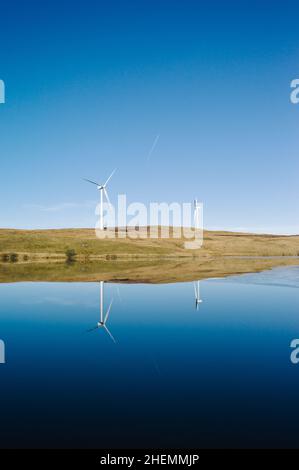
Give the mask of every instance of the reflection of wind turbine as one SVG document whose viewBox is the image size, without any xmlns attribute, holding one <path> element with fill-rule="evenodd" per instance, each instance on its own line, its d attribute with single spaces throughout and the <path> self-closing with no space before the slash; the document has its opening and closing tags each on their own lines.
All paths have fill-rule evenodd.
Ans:
<svg viewBox="0 0 299 470">
<path fill-rule="evenodd" d="M 196 198 L 194 201 L 194 223 L 195 229 L 199 229 L 200 227 L 200 220 L 201 202 L 200 204 Z"/>
<path fill-rule="evenodd" d="M 87 331 L 90 332 L 100 328 L 103 328 L 107 333 L 110 337 L 115 344 L 116 342 L 113 336 L 107 327 L 106 324 L 108 320 L 113 301 L 113 298 L 111 301 L 106 313 L 105 318 L 104 315 L 104 282 L 100 280 L 100 320 L 95 327 Z"/>
<path fill-rule="evenodd" d="M 84 178 L 84 180 L 88 182 L 97 186 L 97 188 L 100 192 L 100 229 L 102 230 L 104 229 L 103 210 L 103 205 L 104 195 L 109 205 L 111 205 L 108 194 L 106 190 L 106 188 L 107 184 L 115 172 L 116 170 L 115 168 L 104 184 L 100 184 L 91 180 Z"/>
<path fill-rule="evenodd" d="M 200 297 L 200 281 L 195 281 L 197 282 L 194 282 L 195 302 L 195 307 L 197 311 L 199 308 L 199 304 L 203 302 L 202 301 Z"/>
</svg>

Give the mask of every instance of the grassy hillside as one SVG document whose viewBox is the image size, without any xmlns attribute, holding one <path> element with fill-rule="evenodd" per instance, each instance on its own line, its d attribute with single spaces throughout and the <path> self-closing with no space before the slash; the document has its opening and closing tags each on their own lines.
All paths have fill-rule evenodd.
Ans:
<svg viewBox="0 0 299 470">
<path fill-rule="evenodd" d="M 79 259 L 94 259 L 111 256 L 115 257 L 188 257 L 198 256 L 203 257 L 226 256 L 299 256 L 299 236 L 280 236 L 244 234 L 228 232 L 204 232 L 204 244 L 200 250 L 188 250 L 184 248 L 185 239 L 170 238 L 166 239 L 132 239 L 128 238 L 122 239 L 98 239 L 93 229 L 36 230 L 24 230 L 0 229 L 0 256 L 11 253 L 19 254 L 19 262 L 25 256 L 32 260 L 53 259 L 51 258 L 64 259 L 67 248 L 74 249 Z"/>
</svg>

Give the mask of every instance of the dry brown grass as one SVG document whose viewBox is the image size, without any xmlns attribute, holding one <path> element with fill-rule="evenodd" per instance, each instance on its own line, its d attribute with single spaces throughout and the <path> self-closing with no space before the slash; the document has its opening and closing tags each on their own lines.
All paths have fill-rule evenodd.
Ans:
<svg viewBox="0 0 299 470">
<path fill-rule="evenodd" d="M 281 236 L 246 234 L 227 232 L 215 232 L 205 231 L 203 247 L 199 250 L 188 250 L 184 248 L 184 238 L 159 238 L 155 239 L 143 238 L 132 239 L 128 238 L 98 239 L 93 229 L 36 230 L 24 230 L 0 229 L 0 254 L 15 252 L 21 255 L 21 258 L 25 253 L 36 260 L 48 257 L 62 259 L 67 248 L 73 248 L 81 258 L 93 258 L 104 257 L 108 255 L 114 255 L 118 257 L 135 256 L 157 257 L 198 256 L 203 257 L 226 256 L 299 256 L 299 236 Z"/>
</svg>

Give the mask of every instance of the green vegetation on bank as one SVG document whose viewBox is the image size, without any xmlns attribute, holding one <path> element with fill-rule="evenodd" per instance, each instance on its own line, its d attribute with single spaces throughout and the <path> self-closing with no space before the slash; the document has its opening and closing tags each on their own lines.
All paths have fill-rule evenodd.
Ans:
<svg viewBox="0 0 299 470">
<path fill-rule="evenodd" d="M 118 260 L 114 261 L 103 259 L 91 262 L 79 261 L 69 262 L 65 261 L 25 263 L 0 263 L 0 282 L 23 282 L 30 281 L 53 282 L 95 282 L 100 280 L 125 283 L 159 283 L 182 282 L 215 277 L 223 277 L 229 275 L 256 272 L 275 267 L 299 264 L 298 259 L 285 257 L 269 258 L 239 258 L 219 257 L 214 259 L 202 258 L 182 258 L 175 260 L 158 259 L 154 260 Z"/>
</svg>

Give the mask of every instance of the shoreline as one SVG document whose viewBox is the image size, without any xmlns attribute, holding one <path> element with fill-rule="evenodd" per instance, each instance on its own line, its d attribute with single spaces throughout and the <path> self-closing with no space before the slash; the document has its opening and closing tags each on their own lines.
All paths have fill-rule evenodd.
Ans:
<svg viewBox="0 0 299 470">
<path fill-rule="evenodd" d="M 0 229 L 0 282 L 48 282 L 74 282 L 78 281 L 89 282 L 100 280 L 115 282 L 141 282 L 148 283 L 181 282 L 237 274 L 256 272 L 280 266 L 299 265 L 299 236 L 262 235 L 258 234 L 244 234 L 237 232 L 218 232 L 204 231 L 202 248 L 194 250 L 184 248 L 185 238 L 122 239 L 97 239 L 93 229 L 76 229 L 32 231 Z"/>
<path fill-rule="evenodd" d="M 171 260 L 167 259 L 151 260 L 147 259 L 125 260 L 117 260 L 113 261 L 104 259 L 90 262 L 75 261 L 71 262 L 59 261 L 33 263 L 29 262 L 19 263 L 0 263 L 0 284 L 26 282 L 95 282 L 100 281 L 126 283 L 142 283 L 153 284 L 183 282 L 188 282 L 218 277 L 219 278 L 235 275 L 260 272 L 278 267 L 299 266 L 299 257 L 288 257 L 282 256 L 269 258 L 264 257 L 240 257 L 236 258 L 218 257 L 207 259 L 187 259 L 177 258 Z"/>
</svg>

